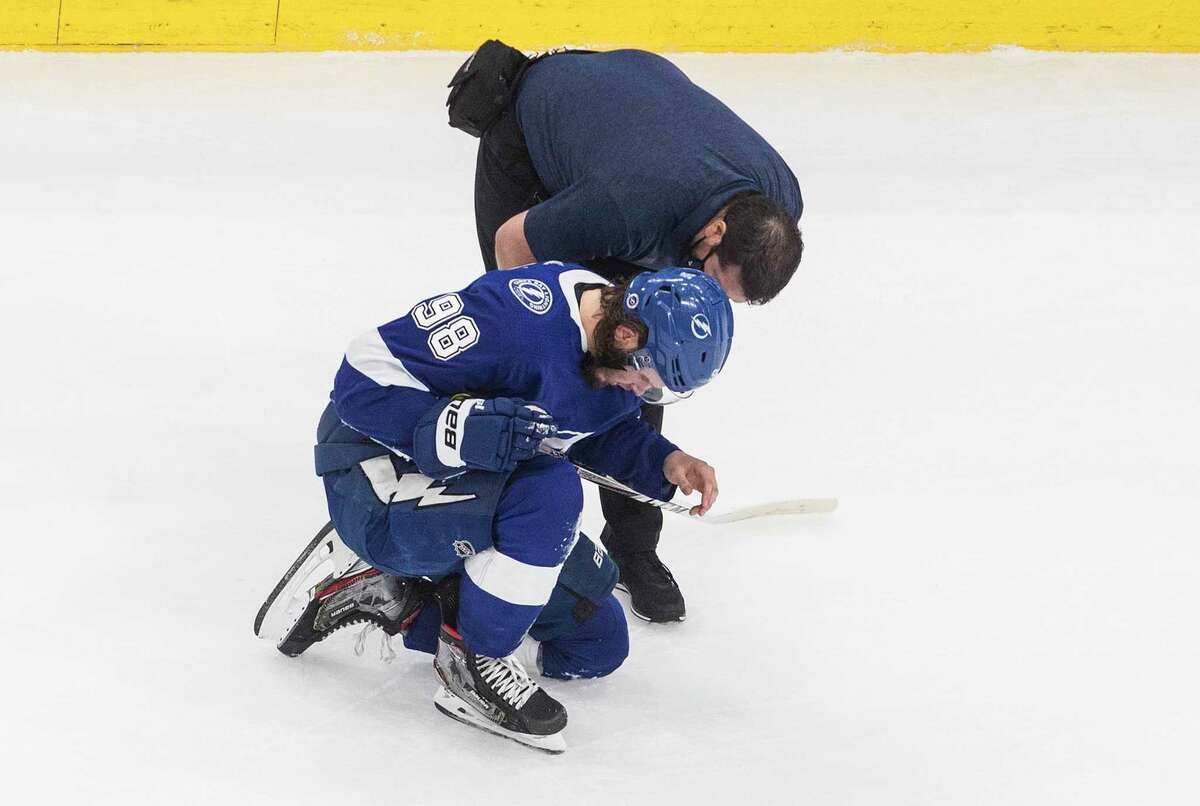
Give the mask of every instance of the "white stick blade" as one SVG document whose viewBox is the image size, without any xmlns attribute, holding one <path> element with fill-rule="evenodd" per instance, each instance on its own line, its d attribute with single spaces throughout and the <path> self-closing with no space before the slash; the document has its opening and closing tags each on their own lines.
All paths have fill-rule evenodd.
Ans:
<svg viewBox="0 0 1200 806">
<path fill-rule="evenodd" d="M 753 518 L 785 515 L 829 513 L 835 511 L 838 505 L 838 498 L 809 498 L 777 501 L 736 509 L 729 512 L 706 516 L 699 520 L 711 524 L 725 524 Z"/>
</svg>

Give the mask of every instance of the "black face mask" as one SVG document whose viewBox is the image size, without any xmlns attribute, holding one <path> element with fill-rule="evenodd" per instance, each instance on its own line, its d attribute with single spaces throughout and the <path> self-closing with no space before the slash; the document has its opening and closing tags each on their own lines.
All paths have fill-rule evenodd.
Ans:
<svg viewBox="0 0 1200 806">
<path fill-rule="evenodd" d="M 689 258 L 686 262 L 686 268 L 689 268 L 704 271 L 704 266 L 708 259 L 715 254 L 719 255 L 718 251 L 719 245 L 713 246 L 703 258 Z"/>
</svg>

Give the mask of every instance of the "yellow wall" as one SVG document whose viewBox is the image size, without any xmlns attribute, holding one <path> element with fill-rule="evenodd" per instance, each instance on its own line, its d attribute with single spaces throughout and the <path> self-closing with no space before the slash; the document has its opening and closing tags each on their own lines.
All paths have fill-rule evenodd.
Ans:
<svg viewBox="0 0 1200 806">
<path fill-rule="evenodd" d="M 278 0 L 61 0 L 60 44 L 94 45 L 113 44 L 155 44 L 184 50 L 189 46 L 217 45 L 270 47 L 274 41 Z"/>
<path fill-rule="evenodd" d="M 0 0 L 0 46 L 16 44 L 35 45 L 54 45 L 57 39 L 58 15 L 60 0 Z"/>
<path fill-rule="evenodd" d="M 664 51 L 794 52 L 846 48 L 886 51 L 970 51 L 1008 44 L 1046 50 L 1200 52 L 1200 0 L 781 0 L 400 0 L 0 0 L 0 46 L 74 50 L 126 49 L 134 46 L 167 50 L 470 50 L 487 37 L 499 37 L 527 51 L 565 44 L 601 47 L 632 46 Z"/>
</svg>

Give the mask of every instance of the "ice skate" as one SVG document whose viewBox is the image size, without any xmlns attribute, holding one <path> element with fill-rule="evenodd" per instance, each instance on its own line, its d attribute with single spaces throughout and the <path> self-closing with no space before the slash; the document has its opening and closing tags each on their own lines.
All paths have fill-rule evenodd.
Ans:
<svg viewBox="0 0 1200 806">
<path fill-rule="evenodd" d="M 565 751 L 566 745 L 562 734 L 567 722 L 566 709 L 531 679 L 519 660 L 513 655 L 501 659 L 474 654 L 456 631 L 443 624 L 434 666 L 444 684 L 435 694 L 434 703 L 438 710 L 456 720 L 548 753 L 556 754 Z"/>
<path fill-rule="evenodd" d="M 425 589 L 424 581 L 406 579 L 385 574 L 361 561 L 342 576 L 316 589 L 301 616 L 278 643 L 278 650 L 293 658 L 338 630 L 356 624 L 369 623 L 379 627 L 390 637 L 406 630 L 419 612 Z"/>
<path fill-rule="evenodd" d="M 255 621 L 255 633 L 264 639 L 275 640 L 280 651 L 293 658 L 340 628 L 365 622 L 374 623 L 391 636 L 401 632 L 418 612 L 424 591 L 422 582 L 386 575 L 362 561 L 341 542 L 329 523 L 305 549 L 262 606 Z"/>
</svg>

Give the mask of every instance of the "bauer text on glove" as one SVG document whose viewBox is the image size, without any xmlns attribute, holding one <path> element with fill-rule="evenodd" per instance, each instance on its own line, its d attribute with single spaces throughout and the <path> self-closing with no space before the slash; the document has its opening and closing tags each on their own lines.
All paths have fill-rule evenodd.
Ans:
<svg viewBox="0 0 1200 806">
<path fill-rule="evenodd" d="M 433 478 L 443 479 L 470 469 L 499 472 L 512 470 L 520 462 L 534 455 L 543 439 L 554 436 L 558 431 L 552 417 L 541 408 L 522 400 L 510 398 L 478 399 L 460 395 L 448 400 L 439 401 L 418 422 L 414 431 L 414 460 L 421 472 Z"/>
</svg>

